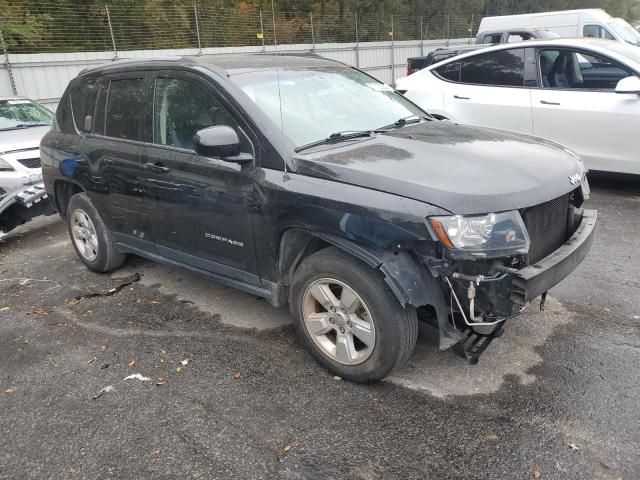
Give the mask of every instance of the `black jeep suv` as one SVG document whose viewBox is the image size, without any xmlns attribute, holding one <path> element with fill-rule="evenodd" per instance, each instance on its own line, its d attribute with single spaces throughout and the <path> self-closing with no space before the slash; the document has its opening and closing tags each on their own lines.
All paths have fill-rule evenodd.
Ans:
<svg viewBox="0 0 640 480">
<path fill-rule="evenodd" d="M 84 71 L 70 83 L 58 107 L 55 123 L 40 145 L 46 189 L 59 213 L 66 219 L 74 248 L 88 268 L 103 273 L 119 267 L 129 253 L 180 266 L 263 297 L 276 306 L 289 303 L 298 333 L 315 358 L 330 371 L 359 383 L 383 378 L 409 358 L 416 340 L 419 320 L 436 326 L 441 348 L 454 347 L 472 361 L 496 337 L 505 321 L 518 315 L 532 299 L 544 294 L 580 264 L 592 244 L 596 213 L 579 209 L 588 192 L 584 167 L 577 156 L 557 145 L 521 135 L 436 121 L 384 84 L 349 66 L 313 57 L 255 55 L 122 61 Z"/>
</svg>

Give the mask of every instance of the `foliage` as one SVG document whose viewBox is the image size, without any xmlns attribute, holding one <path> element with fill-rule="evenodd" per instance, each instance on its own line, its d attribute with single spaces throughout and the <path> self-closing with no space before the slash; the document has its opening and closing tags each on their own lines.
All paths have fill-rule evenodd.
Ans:
<svg viewBox="0 0 640 480">
<path fill-rule="evenodd" d="M 274 0 L 275 16 L 271 11 L 272 0 L 196 0 L 198 24 L 193 0 L 0 0 L 0 26 L 8 51 L 16 52 L 110 50 L 114 42 L 119 50 L 158 48 L 192 48 L 198 45 L 198 30 L 202 47 L 271 44 L 274 39 L 274 29 L 280 43 L 355 42 L 355 24 L 357 19 L 359 41 L 376 41 L 393 39 L 468 37 L 482 16 L 577 8 L 603 8 L 613 15 L 633 20 L 640 18 L 640 0 Z"/>
</svg>

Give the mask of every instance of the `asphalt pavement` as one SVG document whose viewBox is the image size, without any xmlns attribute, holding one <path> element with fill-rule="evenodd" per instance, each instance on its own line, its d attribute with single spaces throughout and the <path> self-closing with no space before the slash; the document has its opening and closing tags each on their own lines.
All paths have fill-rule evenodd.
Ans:
<svg viewBox="0 0 640 480">
<path fill-rule="evenodd" d="M 0 479 L 137 478 L 301 479 L 330 478 L 367 479 L 640 479 L 640 184 L 601 180 L 593 183 L 593 195 L 587 206 L 599 210 L 599 225 L 591 254 L 573 275 L 552 290 L 544 313 L 532 312 L 508 323 L 505 335 L 492 344 L 476 366 L 469 365 L 449 351 L 439 352 L 434 341 L 423 337 L 408 365 L 386 381 L 366 386 L 335 379 L 312 360 L 295 336 L 287 309 L 276 309 L 261 300 L 177 268 L 162 266 L 133 256 L 115 273 L 105 276 L 89 272 L 75 256 L 64 224 L 56 216 L 34 220 L 0 239 Z"/>
</svg>

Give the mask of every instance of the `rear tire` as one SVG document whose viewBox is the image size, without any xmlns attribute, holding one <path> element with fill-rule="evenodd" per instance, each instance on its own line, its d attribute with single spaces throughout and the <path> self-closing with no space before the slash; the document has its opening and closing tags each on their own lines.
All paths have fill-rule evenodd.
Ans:
<svg viewBox="0 0 640 480">
<path fill-rule="evenodd" d="M 331 372 L 345 379 L 361 383 L 367 383 L 385 378 L 394 368 L 402 366 L 409 358 L 415 346 L 418 330 L 418 322 L 415 308 L 409 305 L 403 308 L 385 282 L 380 272 L 372 269 L 362 262 L 334 247 L 330 247 L 319 251 L 306 258 L 294 272 L 290 293 L 290 305 L 295 327 L 303 342 L 317 361 Z"/>
<path fill-rule="evenodd" d="M 80 259 L 90 270 L 101 273 L 105 273 L 120 267 L 126 259 L 126 255 L 117 251 L 115 247 L 111 233 L 106 226 L 95 208 L 86 193 L 77 193 L 71 199 L 68 206 L 66 218 L 69 232 L 73 246 Z"/>
</svg>

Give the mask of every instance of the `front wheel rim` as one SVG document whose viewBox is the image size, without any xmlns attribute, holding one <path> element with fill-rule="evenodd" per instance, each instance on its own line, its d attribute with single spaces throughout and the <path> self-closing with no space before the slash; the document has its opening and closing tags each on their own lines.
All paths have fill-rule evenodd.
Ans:
<svg viewBox="0 0 640 480">
<path fill-rule="evenodd" d="M 87 213 L 81 209 L 75 209 L 72 215 L 71 224 L 72 238 L 78 251 L 83 258 L 88 261 L 94 261 L 98 256 L 99 251 L 97 233 L 94 225 Z"/>
<path fill-rule="evenodd" d="M 376 337 L 375 325 L 369 309 L 361 297 L 349 286 L 343 282 L 332 278 L 322 278 L 315 281 L 308 286 L 303 296 L 303 318 L 305 329 L 315 344 L 326 356 L 343 365 L 356 365 L 365 362 L 371 355 L 375 347 Z"/>
</svg>

